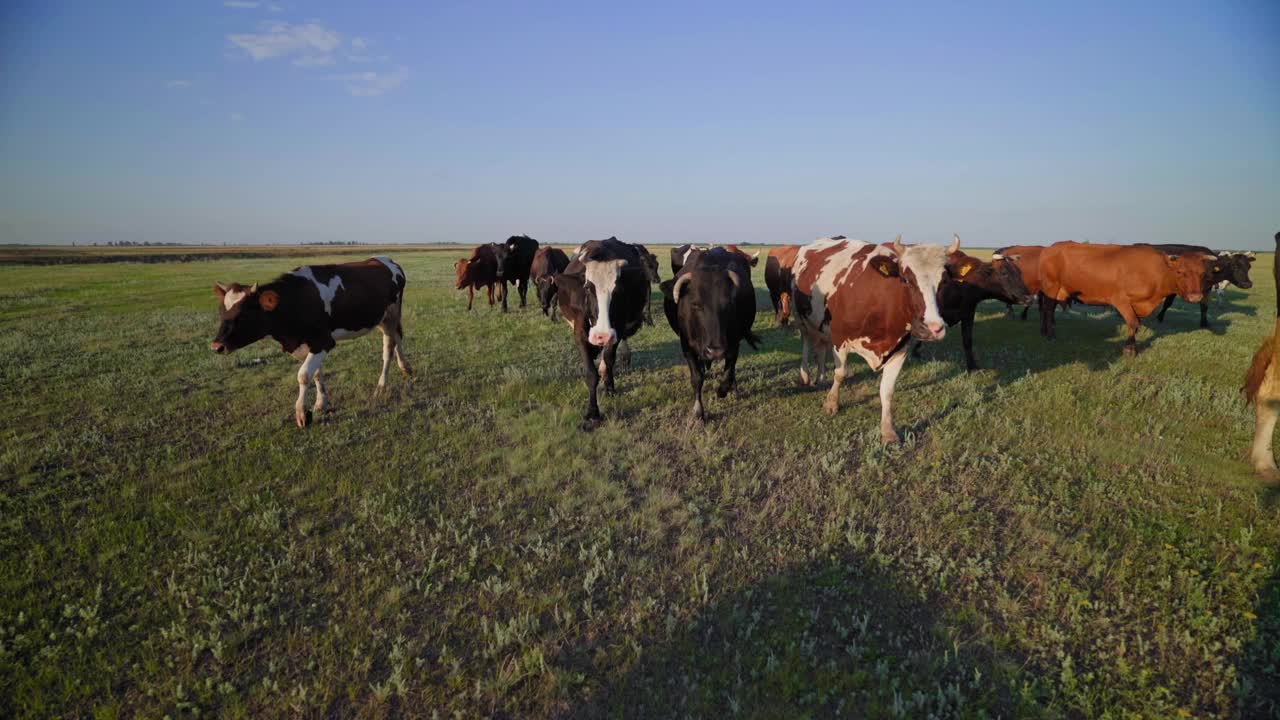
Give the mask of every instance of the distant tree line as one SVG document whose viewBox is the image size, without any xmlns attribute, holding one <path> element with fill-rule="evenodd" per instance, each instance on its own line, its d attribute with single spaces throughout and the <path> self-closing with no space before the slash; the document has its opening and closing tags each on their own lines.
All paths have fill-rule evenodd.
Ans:
<svg viewBox="0 0 1280 720">
<path fill-rule="evenodd" d="M 92 247 L 168 247 L 197 245 L 202 246 L 210 246 L 210 243 L 203 243 L 157 242 L 109 241 L 102 244 L 96 242 L 92 243 Z M 312 245 L 329 246 L 349 246 L 366 245 L 367 243 L 359 241 L 330 241 L 324 242 L 307 243 Z M 227 245 L 224 241 L 223 246 Z"/>
</svg>

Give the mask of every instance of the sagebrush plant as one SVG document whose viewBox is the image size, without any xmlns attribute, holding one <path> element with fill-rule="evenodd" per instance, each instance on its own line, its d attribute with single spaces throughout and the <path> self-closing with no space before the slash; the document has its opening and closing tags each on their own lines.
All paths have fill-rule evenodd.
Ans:
<svg viewBox="0 0 1280 720">
<path fill-rule="evenodd" d="M 820 413 L 825 388 L 798 388 L 795 330 L 775 327 L 757 268 L 759 351 L 743 350 L 737 396 L 708 399 L 706 428 L 687 426 L 688 379 L 675 336 L 662 323 L 635 336 L 632 367 L 618 372 L 619 395 L 601 398 L 606 424 L 590 435 L 577 430 L 584 392 L 567 328 L 530 307 L 503 315 L 452 290 L 452 263 L 463 250 L 386 249 L 408 273 L 404 328 L 414 379 L 392 378 L 386 398 L 372 398 L 381 351 L 376 337 L 342 344 L 324 364 L 333 411 L 304 432 L 292 426 L 296 362 L 267 341 L 222 358 L 207 349 L 216 325 L 214 280 L 265 281 L 302 260 L 275 258 L 0 268 L 0 680 L 0 716 L 305 715 L 463 717 L 1263 717 L 1280 715 L 1280 592 L 1277 588 L 1278 493 L 1253 479 L 1244 460 L 1253 423 L 1238 391 L 1253 348 L 1271 330 L 1271 255 L 1260 257 L 1249 293 L 1232 288 L 1201 331 L 1196 307 L 1177 303 L 1165 324 L 1144 323 L 1137 359 L 1121 359 L 1122 324 L 1109 309 L 1080 308 L 1062 317 L 1056 342 L 1041 340 L 1036 323 L 1005 320 L 1001 305 L 984 304 L 975 333 L 980 372 L 965 374 L 957 331 L 905 366 L 894 401 L 901 447 L 880 446 L 874 375 L 855 362 L 838 416 Z"/>
</svg>

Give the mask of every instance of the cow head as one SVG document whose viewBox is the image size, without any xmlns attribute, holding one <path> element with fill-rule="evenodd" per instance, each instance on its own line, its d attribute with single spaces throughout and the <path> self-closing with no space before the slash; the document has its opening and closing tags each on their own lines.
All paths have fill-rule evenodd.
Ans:
<svg viewBox="0 0 1280 720">
<path fill-rule="evenodd" d="M 1007 258 L 996 252 L 989 263 L 979 262 L 976 269 L 963 269 L 972 265 L 962 266 L 953 271 L 952 281 L 963 284 L 968 284 L 984 290 L 990 298 L 1013 304 L 1028 305 L 1035 300 L 1035 295 L 1029 291 L 1014 258 Z"/>
<path fill-rule="evenodd" d="M 1217 260 L 1214 256 L 1196 252 L 1189 252 L 1178 255 L 1166 255 L 1165 260 L 1175 278 L 1176 293 L 1188 302 L 1199 303 L 1204 297 L 1204 286 L 1207 275 L 1213 268 L 1212 263 Z"/>
<path fill-rule="evenodd" d="M 742 280 L 734 270 L 705 269 L 689 272 L 677 278 L 671 288 L 672 298 L 675 304 L 678 323 L 685 336 L 685 341 L 703 360 L 712 361 L 722 359 L 730 341 L 728 334 L 729 325 L 734 309 L 734 298 Z"/>
<path fill-rule="evenodd" d="M 219 309 L 220 323 L 211 347 L 217 354 L 229 353 L 253 343 L 270 333 L 272 314 L 277 311 L 281 298 L 276 290 L 268 288 L 260 290 L 257 284 L 249 287 L 234 283 L 227 285 L 217 283 L 213 288 L 220 301 Z"/>
<path fill-rule="evenodd" d="M 510 262 L 514 253 L 515 248 L 511 239 L 505 244 L 492 244 L 494 257 L 496 262 L 496 268 L 495 275 L 499 281 L 503 280 Z"/>
<path fill-rule="evenodd" d="M 642 246 L 637 246 L 640 252 L 641 262 L 649 281 L 656 284 L 661 281 L 659 274 L 659 266 L 657 257 Z"/>
<path fill-rule="evenodd" d="M 459 259 L 454 265 L 456 276 L 456 289 L 463 289 L 469 284 L 468 271 L 470 261 L 466 259 Z"/>
<path fill-rule="evenodd" d="M 588 333 L 588 340 L 591 344 L 601 347 L 606 347 L 617 342 L 617 333 L 611 324 L 609 312 L 613 294 L 617 287 L 619 276 L 627 261 L 621 259 L 601 260 L 588 260 L 583 261 L 585 270 L 584 275 L 585 281 L 584 286 L 588 308 L 588 316 L 595 319 Z"/>
<path fill-rule="evenodd" d="M 557 275 L 545 274 L 535 278 L 536 293 L 544 315 L 549 315 L 549 311 L 553 302 L 555 302 L 557 292 L 555 276 Z"/>
<path fill-rule="evenodd" d="M 955 275 L 966 259 L 973 260 L 959 252 L 959 237 L 955 237 L 951 245 L 946 248 L 934 245 L 903 246 L 899 235 L 892 245 L 893 253 L 898 257 L 903 281 L 912 287 L 912 293 L 918 293 L 922 310 L 919 314 L 913 312 L 912 335 L 921 340 L 934 341 L 944 339 L 947 325 L 941 316 L 938 304 L 938 292 L 944 278 Z"/>
<path fill-rule="evenodd" d="M 1234 253 L 1219 255 L 1217 262 L 1213 263 L 1214 275 L 1243 289 L 1248 289 L 1253 286 L 1249 276 L 1252 264 L 1256 260 L 1254 253 Z"/>
</svg>

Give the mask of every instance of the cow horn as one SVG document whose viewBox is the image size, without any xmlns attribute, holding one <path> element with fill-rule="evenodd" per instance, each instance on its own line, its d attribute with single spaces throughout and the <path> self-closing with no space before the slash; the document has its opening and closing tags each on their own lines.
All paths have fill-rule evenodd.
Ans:
<svg viewBox="0 0 1280 720">
<path fill-rule="evenodd" d="M 960 245 L 960 239 L 958 234 L 953 234 L 953 239 L 951 243 L 947 249 L 947 253 L 951 254 L 959 251 Z"/>
<path fill-rule="evenodd" d="M 898 234 L 895 238 L 892 248 L 896 255 L 901 256 L 904 250 L 902 244 L 901 239 L 901 234 Z"/>
<path fill-rule="evenodd" d="M 680 294 L 683 287 L 690 279 L 692 275 L 686 274 L 676 280 L 672 288 L 673 300 L 677 303 L 679 302 Z"/>
<path fill-rule="evenodd" d="M 741 280 L 736 272 L 731 270 L 726 272 L 730 280 L 734 286 L 736 288 L 740 287 Z"/>
<path fill-rule="evenodd" d="M 1256 257 L 1254 252 L 1252 251 L 1248 251 L 1244 253 L 1246 257 L 1250 258 L 1252 259 Z"/>
<path fill-rule="evenodd" d="M 758 259 L 759 256 L 761 251 L 757 251 L 751 255 L 752 259 Z"/>
<path fill-rule="evenodd" d="M 249 294 L 255 294 L 258 290 L 258 285 L 259 284 L 255 283 L 250 287 L 249 292 Z"/>
</svg>

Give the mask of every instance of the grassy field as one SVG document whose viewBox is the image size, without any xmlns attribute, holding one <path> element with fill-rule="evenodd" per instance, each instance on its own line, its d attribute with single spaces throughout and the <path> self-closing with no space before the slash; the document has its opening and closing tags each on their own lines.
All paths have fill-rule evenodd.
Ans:
<svg viewBox="0 0 1280 720">
<path fill-rule="evenodd" d="M 740 397 L 708 398 L 708 427 L 687 429 L 688 374 L 664 320 L 634 337 L 634 366 L 618 375 L 619 395 L 601 398 L 607 424 L 589 435 L 577 430 L 584 397 L 567 328 L 531 308 L 504 315 L 451 289 L 455 251 L 393 250 L 407 272 L 406 348 L 418 374 L 408 381 L 394 373 L 386 399 L 373 400 L 381 347 L 376 335 L 343 345 L 324 363 L 334 411 L 303 432 L 293 426 L 296 362 L 267 341 L 225 357 L 208 351 L 216 323 L 214 280 L 264 281 L 300 262 L 292 257 L 0 268 L 0 717 L 320 716 L 537 717 L 1280 717 L 1280 495 L 1253 479 L 1244 460 L 1253 421 L 1238 392 L 1250 355 L 1272 324 L 1271 255 L 1260 258 L 1249 293 L 1234 289 L 1212 310 L 1213 331 L 1197 330 L 1198 310 L 1179 302 L 1164 325 L 1144 322 L 1137 359 L 1121 359 L 1122 324 L 1111 310 L 1085 308 L 1062 317 L 1054 344 L 1038 337 L 1037 322 L 1010 321 L 991 303 L 976 326 L 978 360 L 989 370 L 965 374 L 958 329 L 903 370 L 894 406 L 902 447 L 880 446 L 875 377 L 859 363 L 834 419 L 819 411 L 825 390 L 797 387 L 798 341 L 793 330 L 774 327 L 758 269 L 760 351 L 743 350 Z"/>
</svg>

